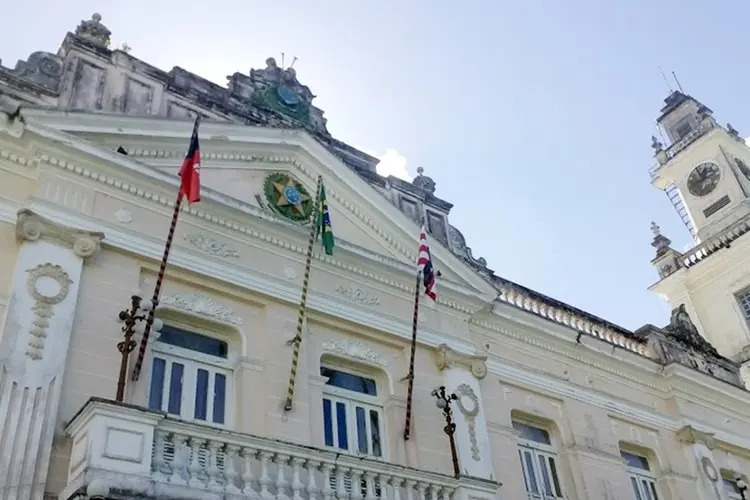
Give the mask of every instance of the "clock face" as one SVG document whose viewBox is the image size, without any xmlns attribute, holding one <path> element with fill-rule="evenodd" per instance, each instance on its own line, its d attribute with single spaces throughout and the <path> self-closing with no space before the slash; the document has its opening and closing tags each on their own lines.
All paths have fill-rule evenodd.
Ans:
<svg viewBox="0 0 750 500">
<path fill-rule="evenodd" d="M 698 197 L 704 196 L 710 193 L 715 189 L 719 182 L 721 175 L 719 167 L 713 163 L 707 162 L 699 165 L 692 171 L 688 177 L 687 182 L 688 189 L 691 194 Z"/>
</svg>

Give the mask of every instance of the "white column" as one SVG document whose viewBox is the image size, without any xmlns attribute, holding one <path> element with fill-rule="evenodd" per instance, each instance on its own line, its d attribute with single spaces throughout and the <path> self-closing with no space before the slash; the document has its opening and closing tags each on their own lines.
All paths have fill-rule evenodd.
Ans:
<svg viewBox="0 0 750 500">
<path fill-rule="evenodd" d="M 438 347 L 437 360 L 438 368 L 443 371 L 444 383 L 447 392 L 454 394 L 459 398 L 452 403 L 453 414 L 456 427 L 455 437 L 461 474 L 484 479 L 493 480 L 494 476 L 489 435 L 483 407 L 479 380 L 486 376 L 486 357 L 461 355 L 444 344 Z"/>
<path fill-rule="evenodd" d="M 697 483 L 696 499 L 705 500 L 724 500 L 722 481 L 721 475 L 719 469 L 715 464 L 712 451 L 716 445 L 712 434 L 699 431 L 688 425 L 680 429 L 677 433 L 678 437 L 682 443 L 688 445 L 693 459 L 693 467 L 695 467 L 695 474 L 698 478 Z"/>
<path fill-rule="evenodd" d="M 6 499 L 42 500 L 44 493 L 52 443 L 55 431 L 61 389 L 76 307 L 80 277 L 84 260 L 98 253 L 103 235 L 64 227 L 38 216 L 29 210 L 20 210 L 15 231 L 20 246 L 16 261 L 6 319 L 0 343 L 0 489 Z"/>
</svg>

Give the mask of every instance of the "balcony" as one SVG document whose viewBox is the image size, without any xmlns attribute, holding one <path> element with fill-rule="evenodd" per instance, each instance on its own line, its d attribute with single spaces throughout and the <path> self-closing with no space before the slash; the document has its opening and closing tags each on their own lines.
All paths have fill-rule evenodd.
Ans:
<svg viewBox="0 0 750 500">
<path fill-rule="evenodd" d="M 139 407 L 92 398 L 66 427 L 72 443 L 67 485 L 58 498 L 68 500 L 86 494 L 87 488 L 95 489 L 106 492 L 95 498 L 120 499 L 138 498 L 200 500 L 247 498 L 262 500 L 466 500 L 487 500 L 497 498 L 499 484 L 476 478 L 448 476 L 375 460 L 340 454 L 331 451 L 209 427 L 174 419 L 162 413 Z"/>
</svg>

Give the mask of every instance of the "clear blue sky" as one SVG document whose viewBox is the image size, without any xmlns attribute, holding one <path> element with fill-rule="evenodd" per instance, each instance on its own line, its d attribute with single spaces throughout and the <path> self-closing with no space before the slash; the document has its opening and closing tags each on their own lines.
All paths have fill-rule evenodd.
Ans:
<svg viewBox="0 0 750 500">
<path fill-rule="evenodd" d="M 649 262 L 653 255 L 649 225 L 655 219 L 680 250 L 689 244 L 689 235 L 663 193 L 650 185 L 647 170 L 653 164 L 650 137 L 667 88 L 657 68 L 676 71 L 685 90 L 713 109 L 719 122 L 729 121 L 745 136 L 750 135 L 750 103 L 747 98 L 750 71 L 745 59 L 750 1 L 658 0 L 525 0 L 468 0 L 461 2 L 442 0 L 296 0 L 130 1 L 76 0 L 49 2 L 15 2 L 0 34 L 0 56 L 7 67 L 36 50 L 56 51 L 66 32 L 97 10 L 113 33 L 113 44 L 129 43 L 133 55 L 167 70 L 176 64 L 224 85 L 226 74 L 262 67 L 267 56 L 299 57 L 295 67 L 300 81 L 312 89 L 335 137 L 378 155 L 393 149 L 406 159 L 411 176 L 419 165 L 437 182 L 437 195 L 455 204 L 450 221 L 462 230 L 476 255 L 484 256 L 497 273 L 629 328 L 668 322 L 666 303 L 645 290 L 657 277 Z"/>
</svg>

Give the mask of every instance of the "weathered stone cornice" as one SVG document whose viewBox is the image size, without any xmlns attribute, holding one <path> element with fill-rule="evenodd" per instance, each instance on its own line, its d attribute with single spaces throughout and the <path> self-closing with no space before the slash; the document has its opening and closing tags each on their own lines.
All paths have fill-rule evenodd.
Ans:
<svg viewBox="0 0 750 500">
<path fill-rule="evenodd" d="M 21 209 L 18 213 L 16 228 L 16 236 L 18 241 L 36 241 L 45 238 L 62 242 L 71 246 L 76 255 L 84 259 L 95 257 L 100 250 L 104 234 L 100 232 L 92 232 L 72 228 L 58 224 L 36 214 L 32 211 L 27 209 Z"/>
</svg>

